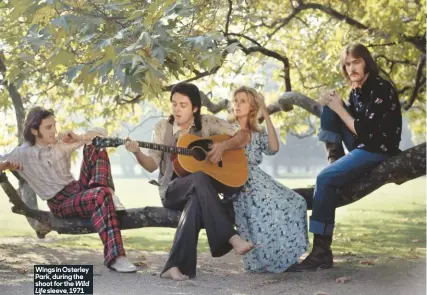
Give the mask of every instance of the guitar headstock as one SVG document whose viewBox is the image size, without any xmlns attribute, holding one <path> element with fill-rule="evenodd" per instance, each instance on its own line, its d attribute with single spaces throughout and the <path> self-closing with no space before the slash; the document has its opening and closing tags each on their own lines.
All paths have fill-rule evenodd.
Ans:
<svg viewBox="0 0 427 295">
<path fill-rule="evenodd" d="M 95 147 L 100 148 L 113 147 L 117 147 L 124 144 L 126 142 L 122 139 L 118 138 L 102 137 L 98 137 L 98 136 L 92 139 L 92 143 Z"/>
</svg>

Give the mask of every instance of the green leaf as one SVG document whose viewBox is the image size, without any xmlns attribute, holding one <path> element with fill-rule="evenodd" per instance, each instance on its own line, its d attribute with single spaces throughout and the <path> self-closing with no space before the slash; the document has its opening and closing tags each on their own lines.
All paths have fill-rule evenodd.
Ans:
<svg viewBox="0 0 427 295">
<path fill-rule="evenodd" d="M 140 36 L 137 41 L 142 47 L 142 48 L 146 48 L 146 47 L 151 45 L 151 39 L 150 35 L 146 32 L 142 32 Z"/>
<path fill-rule="evenodd" d="M 103 60 L 106 62 L 110 61 L 110 59 L 113 63 L 115 62 L 117 57 L 116 55 L 115 48 L 112 46 L 108 46 L 105 51 L 105 55 Z"/>
<path fill-rule="evenodd" d="M 74 64 L 75 60 L 75 55 L 72 53 L 65 51 L 60 51 L 60 52 L 52 57 L 50 61 L 50 68 L 53 69 L 59 65 L 69 66 Z"/>
</svg>

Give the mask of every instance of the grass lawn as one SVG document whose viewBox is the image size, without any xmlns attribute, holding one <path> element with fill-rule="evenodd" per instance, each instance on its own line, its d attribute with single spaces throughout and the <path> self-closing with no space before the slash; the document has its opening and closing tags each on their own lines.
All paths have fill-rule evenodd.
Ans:
<svg viewBox="0 0 427 295">
<path fill-rule="evenodd" d="M 333 246 L 334 253 L 340 255 L 374 258 L 378 261 L 394 258 L 416 259 L 425 257 L 426 237 L 426 178 L 422 177 L 399 186 L 393 184 L 384 186 L 370 195 L 355 203 L 337 210 L 336 219 L 337 223 Z M 161 206 L 156 187 L 149 184 L 146 179 L 116 179 L 116 186 L 117 193 L 126 208 L 150 206 Z M 172 242 L 175 229 L 159 228 L 140 229 L 123 231 L 125 249 L 138 249 L 148 251 L 169 251 Z M 11 206 L 6 195 L 0 189 L 0 238 L 4 239 L 14 236 L 35 236 L 34 232 L 27 223 L 25 217 L 15 214 L 10 211 Z M 55 233 L 49 233 L 46 238 L 46 242 L 52 246 L 88 248 L 101 248 L 101 243 L 97 234 L 85 235 L 59 235 Z M 282 183 L 291 188 L 302 187 L 313 184 L 314 179 L 281 179 Z M 209 251 L 205 231 L 200 233 L 199 251 Z M 40 207 L 47 210 L 46 204 L 41 202 Z"/>
</svg>

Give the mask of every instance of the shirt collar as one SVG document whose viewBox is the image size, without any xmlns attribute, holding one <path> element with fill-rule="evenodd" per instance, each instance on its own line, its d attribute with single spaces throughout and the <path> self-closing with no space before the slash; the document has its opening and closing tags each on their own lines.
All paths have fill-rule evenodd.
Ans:
<svg viewBox="0 0 427 295">
<path fill-rule="evenodd" d="M 186 130 L 188 133 L 189 131 L 192 127 L 195 127 L 194 118 L 193 119 L 193 120 L 189 127 L 187 128 L 189 129 L 183 129 L 179 126 L 178 126 L 175 121 L 173 124 L 173 135 L 174 135 L 179 132 L 183 130 Z"/>
<path fill-rule="evenodd" d="M 39 159 L 41 159 L 41 155 L 43 151 L 50 151 L 52 147 L 51 145 L 46 146 L 42 146 L 35 144 L 32 146 L 34 153 L 34 155 Z"/>
<path fill-rule="evenodd" d="M 371 90 L 374 84 L 375 79 L 379 79 L 378 76 L 370 74 L 369 73 L 365 81 L 361 86 L 359 85 L 352 85 L 352 93 L 358 94 L 359 95 L 363 93 L 369 93 Z"/>
<path fill-rule="evenodd" d="M 361 87 L 362 91 L 365 92 L 369 90 L 371 90 L 372 86 L 374 82 L 378 77 L 378 76 L 370 74 L 369 73 L 367 78 Z"/>
</svg>

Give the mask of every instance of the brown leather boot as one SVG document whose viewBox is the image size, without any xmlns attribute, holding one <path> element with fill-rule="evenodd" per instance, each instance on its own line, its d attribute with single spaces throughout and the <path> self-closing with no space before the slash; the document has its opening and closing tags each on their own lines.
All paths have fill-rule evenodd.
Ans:
<svg viewBox="0 0 427 295">
<path fill-rule="evenodd" d="M 333 256 L 331 248 L 332 239 L 332 235 L 324 235 L 314 234 L 313 247 L 311 253 L 299 264 L 294 267 L 294 271 L 314 271 L 318 269 L 325 269 L 333 267 Z"/>
<path fill-rule="evenodd" d="M 340 158 L 345 155 L 344 149 L 341 143 L 339 144 L 327 142 L 325 142 L 325 146 L 327 155 L 328 162 L 331 164 L 338 160 Z"/>
</svg>

